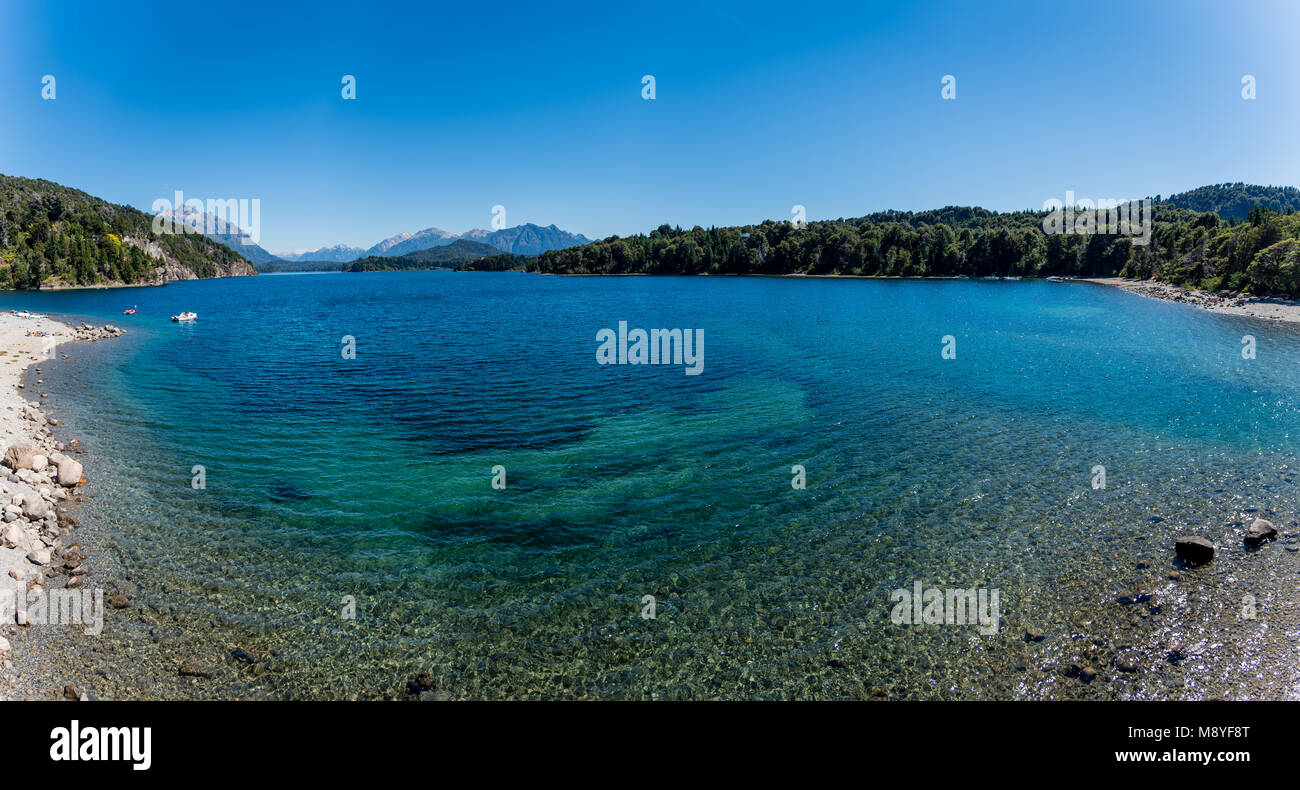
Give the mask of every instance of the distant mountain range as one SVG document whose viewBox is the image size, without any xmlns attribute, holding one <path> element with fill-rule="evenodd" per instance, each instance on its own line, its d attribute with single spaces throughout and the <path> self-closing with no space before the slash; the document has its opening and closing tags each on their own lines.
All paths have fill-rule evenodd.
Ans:
<svg viewBox="0 0 1300 790">
<path fill-rule="evenodd" d="M 352 261 L 303 260 L 297 261 L 276 260 L 256 265 L 257 270 L 264 273 L 342 271 L 357 272 L 453 268 L 486 258 L 491 258 L 503 255 L 499 249 L 488 244 L 461 238 L 450 243 L 398 255 L 372 255 Z"/>
<path fill-rule="evenodd" d="M 206 212 L 200 212 L 190 207 L 183 207 L 180 211 L 172 210 L 162 211 L 160 215 L 186 224 L 200 231 L 211 229 L 212 233 L 204 232 L 202 235 L 225 246 L 238 253 L 255 265 L 275 260 L 275 256 L 249 240 L 246 233 L 223 218 Z"/>
<path fill-rule="evenodd" d="M 292 262 L 305 261 L 347 263 L 370 257 L 398 257 L 465 240 L 488 245 L 496 251 L 514 254 L 529 255 L 586 244 L 590 242 L 586 237 L 559 229 L 554 224 L 544 227 L 530 223 L 495 231 L 476 229 L 457 235 L 433 226 L 415 233 L 402 233 L 379 242 L 368 249 L 339 245 L 309 251 L 289 252 L 274 255 L 258 247 L 259 252 L 247 251 L 241 247 L 235 247 L 242 255 L 259 264 L 277 260 Z"/>
</svg>

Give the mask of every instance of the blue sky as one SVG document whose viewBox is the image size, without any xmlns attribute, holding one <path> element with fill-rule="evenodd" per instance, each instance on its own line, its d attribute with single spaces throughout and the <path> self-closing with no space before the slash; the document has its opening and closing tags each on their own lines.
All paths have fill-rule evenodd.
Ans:
<svg viewBox="0 0 1300 790">
<path fill-rule="evenodd" d="M 179 189 L 188 197 L 261 199 L 261 245 L 275 252 L 343 243 L 365 247 L 389 235 L 434 226 L 457 232 L 490 225 L 492 206 L 505 205 L 507 223 L 553 224 L 594 238 L 648 231 L 661 223 L 709 226 L 790 218 L 791 205 L 805 205 L 810 220 L 962 203 L 1002 210 L 1035 207 L 1052 197 L 1129 198 L 1226 181 L 1300 185 L 1300 46 L 1300 2 L 996 3 L 742 3 L 538 4 L 239 3 L 129 9 L 105 2 L 0 2 L 0 173 L 50 179 L 142 210 Z M 357 76 L 357 100 L 341 99 L 342 75 Z M 957 99 L 941 99 L 942 76 L 957 77 Z M 57 99 L 41 99 L 41 78 L 55 75 Z M 656 76 L 656 99 L 641 98 L 644 74 Z M 1256 78 L 1257 99 L 1242 100 L 1241 79 Z"/>
</svg>

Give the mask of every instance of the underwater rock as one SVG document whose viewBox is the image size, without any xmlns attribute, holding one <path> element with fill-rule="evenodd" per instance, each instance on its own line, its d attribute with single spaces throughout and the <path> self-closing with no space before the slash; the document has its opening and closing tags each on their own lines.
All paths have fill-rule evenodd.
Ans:
<svg viewBox="0 0 1300 790">
<path fill-rule="evenodd" d="M 1212 560 L 1215 550 L 1214 545 L 1208 540 L 1199 536 L 1186 536 L 1176 539 L 1175 550 L 1177 557 L 1193 564 L 1202 564 Z"/>
<path fill-rule="evenodd" d="M 1097 677 L 1097 670 L 1089 666 L 1076 663 L 1070 663 L 1067 674 L 1073 677 L 1078 677 L 1083 683 L 1089 683 Z"/>
<path fill-rule="evenodd" d="M 310 493 L 302 489 L 293 483 L 285 481 L 278 481 L 270 485 L 268 492 L 269 497 L 275 501 L 298 501 L 308 499 L 312 496 Z"/>
<path fill-rule="evenodd" d="M 419 695 L 427 691 L 436 690 L 438 684 L 430 672 L 421 672 L 415 679 L 408 682 L 407 687 L 407 692 L 414 695 Z"/>
<path fill-rule="evenodd" d="M 1122 604 L 1132 604 L 1147 600 L 1151 598 L 1151 594 L 1143 590 L 1138 589 L 1121 595 L 1117 597 L 1117 601 Z"/>
<path fill-rule="evenodd" d="M 1264 519 L 1256 519 L 1244 529 L 1244 542 L 1246 546 L 1254 547 L 1261 545 L 1264 541 L 1276 539 L 1278 532 L 1272 523 Z"/>
<path fill-rule="evenodd" d="M 192 657 L 184 661 L 178 669 L 179 674 L 183 676 L 210 678 L 213 676 L 213 670 Z"/>
</svg>

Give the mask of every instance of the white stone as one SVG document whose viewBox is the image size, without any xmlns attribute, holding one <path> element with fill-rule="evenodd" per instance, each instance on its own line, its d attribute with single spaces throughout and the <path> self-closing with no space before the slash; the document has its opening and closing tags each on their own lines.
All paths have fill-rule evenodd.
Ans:
<svg viewBox="0 0 1300 790">
<path fill-rule="evenodd" d="M 22 503 L 23 511 L 28 517 L 37 519 L 44 518 L 48 511 L 49 507 L 42 497 L 34 492 L 31 492 L 23 497 Z"/>
<path fill-rule="evenodd" d="M 71 487 L 78 484 L 83 474 L 83 467 L 81 463 L 69 458 L 65 458 L 63 462 L 58 466 L 58 481 L 62 486 Z"/>
</svg>

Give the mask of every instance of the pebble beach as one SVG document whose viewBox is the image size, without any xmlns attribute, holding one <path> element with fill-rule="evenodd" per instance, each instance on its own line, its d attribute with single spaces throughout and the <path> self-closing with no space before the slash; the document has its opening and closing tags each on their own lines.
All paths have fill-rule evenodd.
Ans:
<svg viewBox="0 0 1300 790">
<path fill-rule="evenodd" d="M 60 619 L 48 606 L 48 600 L 70 600 L 70 595 L 49 596 L 51 590 L 76 591 L 78 601 L 85 601 L 90 568 L 85 550 L 75 536 L 75 521 L 65 515 L 63 508 L 77 497 L 77 487 L 85 481 L 78 440 L 57 441 L 52 430 L 59 424 L 45 415 L 42 406 L 47 394 L 39 390 L 42 363 L 56 358 L 61 343 L 107 339 L 124 333 L 116 327 L 71 326 L 44 316 L 7 312 L 0 314 L 0 445 L 3 449 L 0 490 L 3 520 L 0 524 L 0 699 L 19 699 L 32 696 L 32 690 L 17 670 L 24 658 L 30 629 Z M 35 390 L 23 383 L 24 374 L 33 367 Z M 95 607 L 80 616 L 84 623 L 94 623 Z M 98 613 L 102 626 L 102 591 Z"/>
<path fill-rule="evenodd" d="M 1282 294 L 1253 295 L 1227 291 L 1212 292 L 1193 289 L 1152 280 L 1140 280 L 1112 277 L 1108 278 L 1086 278 L 1079 281 L 1118 287 L 1126 291 L 1151 298 L 1188 304 L 1218 313 L 1291 322 L 1300 322 L 1300 302 L 1288 299 Z"/>
</svg>

